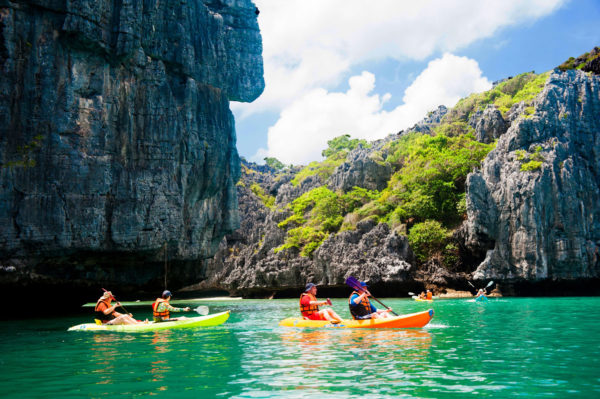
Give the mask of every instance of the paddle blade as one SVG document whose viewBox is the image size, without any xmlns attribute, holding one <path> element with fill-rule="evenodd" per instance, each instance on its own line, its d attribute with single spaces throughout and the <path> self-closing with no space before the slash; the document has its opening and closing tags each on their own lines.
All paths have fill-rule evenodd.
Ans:
<svg viewBox="0 0 600 399">
<path fill-rule="evenodd" d="M 489 288 L 492 284 L 493 285 L 494 282 L 492 281 L 490 281 L 485 288 Z"/>
<path fill-rule="evenodd" d="M 345 283 L 352 288 L 356 290 L 360 290 L 362 288 L 359 281 L 358 280 L 351 276 L 350 276 L 346 279 Z"/>
<path fill-rule="evenodd" d="M 408 292 L 408 295 L 413 296 L 415 296 L 415 293 L 411 292 Z"/>
<path fill-rule="evenodd" d="M 209 314 L 209 308 L 206 306 L 199 306 L 193 310 L 199 314 L 204 316 Z"/>
<path fill-rule="evenodd" d="M 467 281 L 467 282 L 472 288 L 477 289 L 475 287 L 471 282 Z"/>
</svg>

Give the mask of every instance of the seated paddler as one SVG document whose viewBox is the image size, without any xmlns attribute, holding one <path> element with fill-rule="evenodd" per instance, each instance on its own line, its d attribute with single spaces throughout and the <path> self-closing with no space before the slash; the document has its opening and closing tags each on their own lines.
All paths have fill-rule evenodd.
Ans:
<svg viewBox="0 0 600 399">
<path fill-rule="evenodd" d="M 368 319 L 387 318 L 391 309 L 379 310 L 373 305 L 371 303 L 368 297 L 372 294 L 367 290 L 368 286 L 365 282 L 360 282 L 360 288 L 352 292 L 349 298 L 349 308 L 353 319 L 357 320 Z"/>
<path fill-rule="evenodd" d="M 122 314 L 114 310 L 122 305 L 118 301 L 113 305 L 110 303 L 115 299 L 110 291 L 105 291 L 103 295 L 98 300 L 95 307 L 95 319 L 97 324 L 117 325 L 124 324 L 138 324 L 140 322 L 133 318 L 131 314 Z"/>
<path fill-rule="evenodd" d="M 175 321 L 186 317 L 174 318 L 170 318 L 170 312 L 176 312 L 189 311 L 192 309 L 188 307 L 183 308 L 179 308 L 171 306 L 169 302 L 172 296 L 171 292 L 168 290 L 166 290 L 162 293 L 161 298 L 157 298 L 152 305 L 153 313 L 153 317 L 155 322 Z"/>
<path fill-rule="evenodd" d="M 329 299 L 325 301 L 318 301 L 316 297 L 317 291 L 317 286 L 312 283 L 308 283 L 305 288 L 305 290 L 300 297 L 300 310 L 304 319 L 313 320 L 327 320 L 334 324 L 341 323 L 342 321 L 341 317 L 332 309 L 327 309 L 319 310 L 319 305 L 331 305 L 331 301 Z"/>
</svg>

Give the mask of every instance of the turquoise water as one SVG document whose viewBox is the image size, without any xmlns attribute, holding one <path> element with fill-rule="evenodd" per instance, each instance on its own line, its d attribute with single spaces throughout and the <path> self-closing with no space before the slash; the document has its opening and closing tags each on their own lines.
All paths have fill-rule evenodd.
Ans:
<svg viewBox="0 0 600 399">
<path fill-rule="evenodd" d="M 436 314 L 430 325 L 423 329 L 389 330 L 297 329 L 278 327 L 279 320 L 296 314 L 297 300 L 249 300 L 225 302 L 206 302 L 212 313 L 231 309 L 233 315 L 225 325 L 206 329 L 180 330 L 133 334 L 115 333 L 66 332 L 69 326 L 90 321 L 88 317 L 77 317 L 0 322 L 0 379 L 3 383 L 1 398 L 104 398 L 111 397 L 236 398 L 303 397 L 317 394 L 319 399 L 364 396 L 370 398 L 510 398 L 515 397 L 600 398 L 600 298 L 502 298 L 483 303 L 468 302 L 464 299 L 440 300 L 430 304 L 398 299 L 383 300 L 399 313 L 411 313 L 433 307 Z M 336 299 L 333 307 L 342 315 L 348 315 L 345 299 Z M 150 317 L 150 308 L 131 308 L 135 316 L 141 318 Z"/>
</svg>

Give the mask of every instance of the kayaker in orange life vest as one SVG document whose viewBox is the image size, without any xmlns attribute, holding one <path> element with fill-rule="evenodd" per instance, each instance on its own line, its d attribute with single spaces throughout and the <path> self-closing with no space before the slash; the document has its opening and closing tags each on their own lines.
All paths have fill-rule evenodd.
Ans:
<svg viewBox="0 0 600 399">
<path fill-rule="evenodd" d="M 169 290 L 165 290 L 162 294 L 162 298 L 157 298 L 152 305 L 154 322 L 173 321 L 181 319 L 186 317 L 176 318 L 170 318 L 170 312 L 190 311 L 192 309 L 188 307 L 182 308 L 177 308 L 170 305 L 169 300 L 171 299 L 172 295 Z"/>
<path fill-rule="evenodd" d="M 319 310 L 318 305 L 331 305 L 331 300 L 323 301 L 318 301 L 316 297 L 317 287 L 314 283 L 307 283 L 305 290 L 300 297 L 300 310 L 304 319 L 315 320 L 327 320 L 335 324 L 343 322 L 341 318 L 333 309 L 327 309 Z"/>
<path fill-rule="evenodd" d="M 427 290 L 426 297 L 427 300 L 432 300 L 433 298 L 432 292 L 429 290 Z"/>
<path fill-rule="evenodd" d="M 365 282 L 360 282 L 361 289 L 352 292 L 349 298 L 349 306 L 351 314 L 354 320 L 370 319 L 387 318 L 391 309 L 379 310 L 371 304 L 368 298 L 371 295 Z"/>
<path fill-rule="evenodd" d="M 100 321 L 103 324 L 111 325 L 128 324 L 137 324 L 141 323 L 134 319 L 131 314 L 122 314 L 115 311 L 115 308 L 121 306 L 117 301 L 115 305 L 111 305 L 111 302 L 114 298 L 110 291 L 105 291 L 101 298 L 97 302 L 95 309 L 95 319 Z"/>
</svg>

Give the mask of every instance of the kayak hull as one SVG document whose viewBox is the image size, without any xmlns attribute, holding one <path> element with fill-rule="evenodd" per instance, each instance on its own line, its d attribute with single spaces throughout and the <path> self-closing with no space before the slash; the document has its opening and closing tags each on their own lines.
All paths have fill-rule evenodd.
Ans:
<svg viewBox="0 0 600 399">
<path fill-rule="evenodd" d="M 433 302 L 433 299 L 427 299 L 415 298 L 415 301 L 424 302 Z"/>
<path fill-rule="evenodd" d="M 188 318 L 180 320 L 167 322 L 161 322 L 157 323 L 153 322 L 130 325 L 100 325 L 93 323 L 87 323 L 74 326 L 69 328 L 68 331 L 101 331 L 124 332 L 140 332 L 160 330 L 171 329 L 178 329 L 217 326 L 223 324 L 229 317 L 231 311 L 227 311 L 206 316 Z"/>
<path fill-rule="evenodd" d="M 288 318 L 280 321 L 279 325 L 286 327 L 294 327 L 317 328 L 325 327 L 338 328 L 418 328 L 423 327 L 428 324 L 433 317 L 434 313 L 433 309 L 421 312 L 382 319 L 354 320 L 345 320 L 341 323 L 337 324 L 333 324 L 328 321 L 316 320 L 308 320 L 298 317 Z"/>
</svg>

